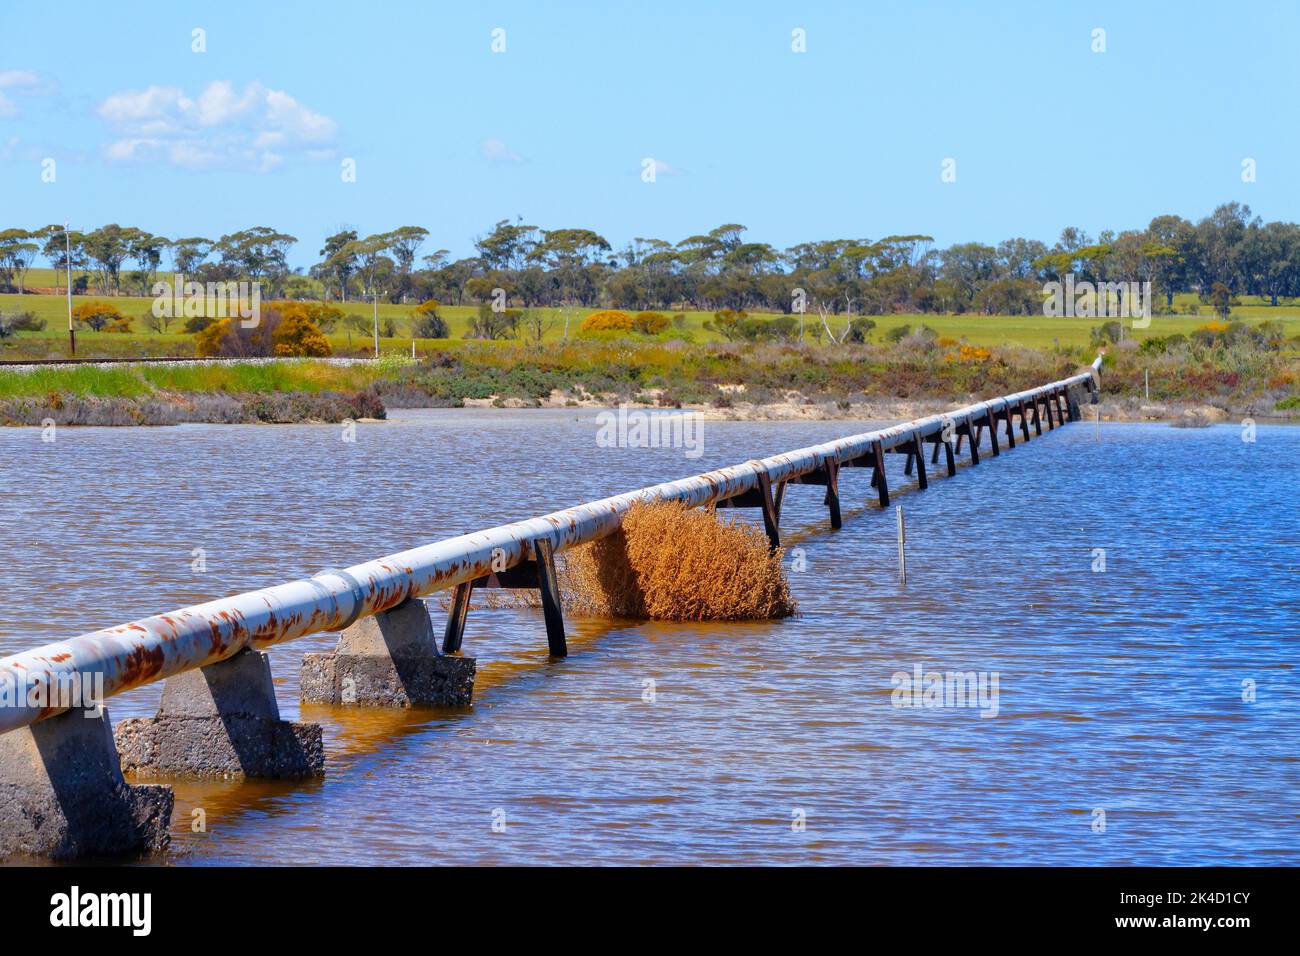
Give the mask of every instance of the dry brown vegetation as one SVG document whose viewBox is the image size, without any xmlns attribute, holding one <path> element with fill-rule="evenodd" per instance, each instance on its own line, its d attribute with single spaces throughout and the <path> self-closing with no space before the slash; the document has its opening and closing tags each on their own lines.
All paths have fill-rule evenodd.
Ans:
<svg viewBox="0 0 1300 956">
<path fill-rule="evenodd" d="M 781 562 L 782 552 L 770 553 L 766 535 L 756 527 L 719 519 L 714 512 L 692 509 L 675 502 L 636 503 L 626 514 L 620 531 L 564 553 L 560 576 L 565 606 L 575 613 L 592 616 L 694 621 L 770 619 L 791 616 L 795 610 Z"/>
</svg>

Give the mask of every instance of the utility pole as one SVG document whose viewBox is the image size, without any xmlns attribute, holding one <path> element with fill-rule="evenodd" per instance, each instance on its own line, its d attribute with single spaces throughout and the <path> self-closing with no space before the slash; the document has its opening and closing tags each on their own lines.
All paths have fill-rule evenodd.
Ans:
<svg viewBox="0 0 1300 956">
<path fill-rule="evenodd" d="M 71 283 L 71 260 L 69 223 L 65 223 L 65 242 L 66 256 L 65 260 L 66 272 L 66 283 L 69 339 L 70 343 L 70 357 L 74 357 L 76 345 L 73 321 Z"/>
</svg>

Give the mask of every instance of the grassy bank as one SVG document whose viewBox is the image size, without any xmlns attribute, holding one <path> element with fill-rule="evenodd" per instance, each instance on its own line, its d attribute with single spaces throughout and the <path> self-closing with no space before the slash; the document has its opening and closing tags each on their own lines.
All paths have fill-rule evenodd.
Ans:
<svg viewBox="0 0 1300 956">
<path fill-rule="evenodd" d="M 1091 347 L 1036 349 L 1013 347 L 981 348 L 945 340 L 836 346 L 698 343 L 623 340 L 554 342 L 530 346 L 514 341 L 446 343 L 417 360 L 396 352 L 376 362 L 341 365 L 319 360 L 183 365 L 60 366 L 0 371 L 0 421 L 40 423 L 43 408 L 57 421 L 95 423 L 94 408 L 108 409 L 106 425 L 120 422 L 335 420 L 383 415 L 383 408 L 490 404 L 520 406 L 633 403 L 661 407 L 700 407 L 726 414 L 777 408 L 820 417 L 861 413 L 871 403 L 964 402 L 1011 392 L 1075 373 L 1094 356 Z M 1266 349 L 1242 343 L 1211 347 L 1182 342 L 1163 350 L 1113 347 L 1106 358 L 1105 394 L 1137 400 L 1159 403 L 1208 404 L 1233 414 L 1300 415 L 1300 356 L 1294 348 Z M 131 408 L 149 410 L 142 416 L 122 413 Z"/>
<path fill-rule="evenodd" d="M 336 421 L 384 416 L 384 406 L 372 384 L 392 366 L 383 362 L 351 367 L 311 361 L 256 364 L 246 363 L 186 366 L 117 365 L 113 366 L 50 366 L 24 370 L 0 369 L 0 425 L 39 425 L 51 420 L 59 424 L 98 425 L 162 425 L 186 422 L 229 423 Z"/>
<path fill-rule="evenodd" d="M 0 370 L 0 399 L 27 398 L 55 394 L 84 398 L 135 398 L 165 392 L 194 393 L 317 393 L 323 391 L 356 391 L 368 389 L 374 381 L 396 367 L 392 362 L 343 366 L 308 360 L 259 363 L 231 363 L 192 365 L 41 366 L 26 370 Z"/>
<path fill-rule="evenodd" d="M 631 402 L 664 407 L 699 406 L 726 409 L 741 406 L 831 406 L 845 412 L 862 403 L 909 401 L 963 402 L 1007 393 L 1073 374 L 1096 355 L 1091 348 L 1037 350 L 1006 347 L 987 349 L 931 344 L 837 346 L 721 345 L 705 348 L 679 344 L 573 343 L 532 349 L 516 345 L 466 345 L 404 368 L 396 379 L 379 385 L 386 391 L 398 387 L 429 398 L 426 403 L 456 405 L 474 401 L 518 404 Z M 1300 353 L 1239 346 L 1215 348 L 1181 345 L 1162 352 L 1113 347 L 1107 356 L 1103 386 L 1112 395 L 1137 396 L 1148 391 L 1152 402 L 1203 403 L 1281 413 L 1295 407 L 1300 389 Z"/>
</svg>

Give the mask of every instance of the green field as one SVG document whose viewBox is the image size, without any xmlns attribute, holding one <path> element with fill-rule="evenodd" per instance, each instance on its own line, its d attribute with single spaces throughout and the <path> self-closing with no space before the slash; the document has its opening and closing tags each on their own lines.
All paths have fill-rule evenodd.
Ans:
<svg viewBox="0 0 1300 956">
<path fill-rule="evenodd" d="M 967 313 L 956 315 L 903 315 L 871 316 L 877 325 L 868 338 L 881 343 L 889 329 L 899 326 L 925 324 L 942 336 L 983 346 L 1017 345 L 1035 348 L 1088 346 L 1092 329 L 1104 321 L 1096 318 L 1051 318 L 1044 316 L 987 316 Z M 96 332 L 78 328 L 78 356 L 128 357 L 193 354 L 193 336 L 180 332 L 178 320 L 166 334 L 147 331 L 142 320 L 152 306 L 149 297 L 107 297 L 125 315 L 134 319 L 135 331 L 131 334 Z M 0 313 L 31 312 L 47 322 L 44 332 L 25 332 L 0 341 L 0 358 L 65 358 L 68 349 L 66 297 L 57 295 L 0 294 Z M 1254 323 L 1271 319 L 1284 322 L 1287 337 L 1300 336 L 1300 304 L 1270 306 L 1265 299 L 1249 298 L 1233 309 L 1232 317 Z M 1200 305 L 1200 315 L 1153 316 L 1150 327 L 1131 331 L 1133 339 L 1189 333 L 1216 317 L 1207 306 Z M 379 303 L 380 322 L 392 318 L 397 335 L 381 339 L 382 351 L 411 351 L 410 324 L 414 305 Z M 703 327 L 712 312 L 687 312 L 682 330 L 671 329 L 664 335 L 699 342 L 721 341 L 719 335 Z M 561 339 L 567 311 L 570 337 L 576 336 L 582 319 L 595 309 L 540 309 L 551 325 L 546 340 Z M 336 354 L 368 354 L 373 347 L 371 336 L 337 330 L 328 336 Z M 449 326 L 452 340 L 465 339 L 477 306 L 445 306 L 439 311 Z M 373 307 L 367 302 L 336 303 L 346 313 L 372 317 Z M 435 350 L 448 340 L 421 340 L 416 343 L 417 353 Z M 1193 295 L 1175 296 L 1175 308 L 1182 311 L 1196 301 Z M 822 320 L 814 313 L 805 318 L 808 338 Z M 844 329 L 845 316 L 828 318 L 833 332 Z M 74 295 L 74 306 L 101 297 Z M 774 317 L 756 312 L 759 318 Z"/>
</svg>

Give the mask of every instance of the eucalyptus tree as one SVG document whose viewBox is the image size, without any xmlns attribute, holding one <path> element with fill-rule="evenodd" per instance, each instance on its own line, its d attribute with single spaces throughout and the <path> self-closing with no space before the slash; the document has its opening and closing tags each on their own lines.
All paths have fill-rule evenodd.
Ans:
<svg viewBox="0 0 1300 956">
<path fill-rule="evenodd" d="M 420 300 L 435 299 L 441 303 L 459 305 L 463 303 L 466 283 L 481 265 L 476 258 L 468 258 L 451 261 L 448 250 L 440 249 L 433 253 L 422 257 L 425 267 L 414 274 L 413 281 Z"/>
<path fill-rule="evenodd" d="M 379 356 L 379 325 L 377 305 L 379 295 L 386 289 L 390 287 L 395 275 L 395 262 L 388 254 L 392 249 L 392 236 L 388 233 L 379 233 L 365 238 L 348 242 L 340 252 L 352 257 L 356 264 L 356 273 L 363 285 L 363 291 L 368 292 L 372 298 L 374 345 L 375 357 Z"/>
<path fill-rule="evenodd" d="M 979 290 L 984 284 L 994 281 L 999 277 L 999 257 L 996 248 L 982 243 L 972 242 L 953 245 L 940 253 L 940 276 L 952 284 L 959 294 L 963 309 L 972 305 Z M 1059 271 L 1070 271 L 1068 267 Z"/>
<path fill-rule="evenodd" d="M 175 272 L 182 275 L 191 275 L 197 272 L 214 247 L 213 241 L 206 238 L 194 236 L 176 239 L 169 244 L 169 252 Z"/>
<path fill-rule="evenodd" d="M 1174 215 L 1161 215 L 1153 218 L 1146 229 L 1147 237 L 1156 247 L 1171 250 L 1171 254 L 1156 257 L 1153 262 L 1152 277 L 1154 284 L 1165 293 L 1167 307 L 1172 307 L 1174 292 L 1187 288 L 1190 283 L 1190 269 L 1188 260 L 1195 231 L 1192 223 L 1182 217 Z"/>
<path fill-rule="evenodd" d="M 542 230 L 518 218 L 501 220 L 474 241 L 476 255 L 454 260 L 445 248 L 421 257 L 430 231 L 414 224 L 360 239 L 356 230 L 340 228 L 326 238 L 310 274 L 330 295 L 348 300 L 360 278 L 363 296 L 388 295 L 392 301 L 433 298 L 455 304 L 499 298 L 528 307 L 555 305 L 569 309 L 603 303 L 619 307 L 802 311 L 813 308 L 831 315 L 896 311 L 1022 310 L 1034 298 L 1031 285 L 1072 273 L 1084 281 L 1151 281 L 1171 306 L 1176 292 L 1194 290 L 1206 297 L 1218 282 L 1232 295 L 1259 294 L 1275 303 L 1300 293 L 1300 225 L 1263 222 L 1244 205 L 1227 202 L 1196 222 L 1172 215 L 1154 217 L 1144 229 L 1102 230 L 1094 239 L 1080 227 L 1067 227 L 1053 244 L 1018 237 L 991 244 L 964 241 L 937 250 L 930 235 L 910 234 L 814 240 L 779 251 L 766 242 L 747 240 L 745 226 L 729 222 L 674 242 L 638 237 L 617 252 L 600 232 L 576 226 Z M 167 250 L 175 271 L 207 281 L 246 278 L 270 283 L 269 296 L 284 292 L 293 274 L 287 259 L 296 238 L 262 225 L 210 240 L 197 236 L 168 241 L 137 228 L 113 224 L 68 236 L 58 224 L 30 233 L 15 227 L 0 233 L 0 283 L 24 292 L 28 266 L 41 254 L 60 272 L 89 271 L 100 294 L 119 294 L 149 283 Z M 121 272 L 132 260 L 137 267 L 126 290 Z M 294 295 L 305 295 L 308 285 L 293 281 Z"/>
<path fill-rule="evenodd" d="M 0 232 L 0 278 L 5 285 L 16 286 L 19 294 L 23 294 L 26 274 L 32 262 L 40 251 L 40 245 L 32 240 L 39 238 L 39 234 L 21 229 L 11 228 Z"/>
<path fill-rule="evenodd" d="M 1268 297 L 1272 306 L 1277 306 L 1279 297 L 1292 297 L 1300 295 L 1300 226 L 1293 223 L 1271 222 L 1261 226 L 1252 227 L 1251 255 L 1247 261 L 1252 288 L 1260 294 Z"/>
<path fill-rule="evenodd" d="M 1202 294 L 1206 294 L 1217 281 L 1233 293 L 1241 291 L 1244 284 L 1243 254 L 1248 228 L 1252 225 L 1251 208 L 1240 203 L 1230 202 L 1219 206 L 1208 216 L 1198 222 L 1195 228 L 1196 250 L 1195 262 Z"/>
<path fill-rule="evenodd" d="M 141 294 L 147 294 L 152 286 L 157 272 L 162 260 L 163 253 L 171 244 L 165 237 L 154 235 L 137 229 L 127 242 L 128 256 L 137 266 L 135 277 L 141 289 Z"/>
<path fill-rule="evenodd" d="M 41 254 L 56 272 L 63 277 L 70 276 L 72 270 L 84 271 L 89 263 L 84 247 L 85 237 L 83 233 L 69 228 L 62 224 L 51 224 L 36 232 L 36 236 L 44 240 L 42 245 Z M 65 285 L 69 279 L 64 278 Z"/>
<path fill-rule="evenodd" d="M 513 223 L 507 219 L 498 222 L 490 233 L 475 240 L 474 244 L 485 269 L 512 272 L 523 268 L 530 254 L 537 244 L 537 226 L 523 224 L 520 218 Z"/>
<path fill-rule="evenodd" d="M 314 268 L 316 277 L 320 279 L 327 292 L 332 281 L 338 287 L 341 302 L 346 302 L 349 281 L 356 267 L 355 255 L 348 250 L 348 246 L 359 238 L 356 230 L 344 229 L 326 238 L 324 245 L 318 254 L 322 257 L 322 261 Z"/>
<path fill-rule="evenodd" d="M 590 267 L 611 251 L 610 243 L 602 236 L 592 230 L 576 228 L 564 228 L 553 230 L 543 230 L 541 239 L 530 253 L 529 259 L 547 267 L 556 279 L 561 303 L 567 305 L 574 303 L 593 304 L 599 293 L 599 276 L 593 273 Z"/>
<path fill-rule="evenodd" d="M 258 226 L 220 237 L 215 247 L 224 265 L 231 267 L 237 274 L 255 282 L 267 282 L 272 296 L 277 295 L 290 272 L 287 262 L 288 251 L 298 241 L 296 237 L 265 226 Z"/>
<path fill-rule="evenodd" d="M 122 263 L 130 255 L 130 244 L 139 231 L 116 224 L 110 224 L 83 235 L 83 250 L 92 267 L 100 293 L 106 295 L 120 291 L 120 271 Z"/>
<path fill-rule="evenodd" d="M 397 267 L 398 281 L 398 291 L 404 303 L 411 289 L 411 277 L 416 254 L 428 235 L 428 230 L 417 226 L 402 226 L 388 233 L 389 247 Z"/>
<path fill-rule="evenodd" d="M 1001 242 L 996 246 L 1000 272 L 1005 277 L 1015 279 L 1038 279 L 1042 277 L 1036 263 L 1049 252 L 1047 246 L 1041 241 L 1016 237 Z"/>
</svg>

